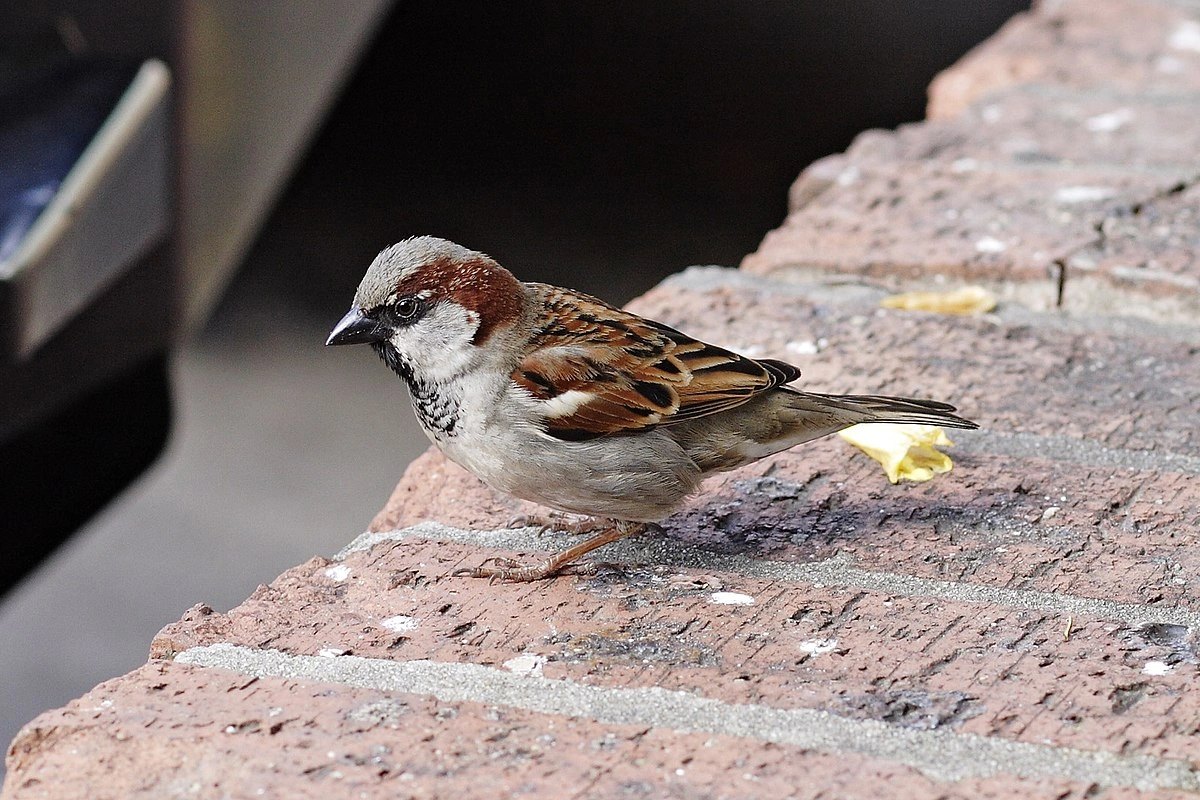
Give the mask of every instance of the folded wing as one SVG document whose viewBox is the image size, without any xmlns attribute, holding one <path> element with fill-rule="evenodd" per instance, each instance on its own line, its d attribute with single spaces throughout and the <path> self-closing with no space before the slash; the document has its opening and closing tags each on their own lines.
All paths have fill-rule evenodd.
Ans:
<svg viewBox="0 0 1200 800">
<path fill-rule="evenodd" d="M 536 283 L 530 287 L 543 295 L 545 312 L 538 325 L 531 349 L 512 374 L 512 380 L 542 404 L 548 434 L 567 440 L 584 440 L 605 435 L 667 425 L 737 407 L 757 394 L 798 378 L 799 370 L 785 362 L 751 359 L 697 340 L 667 326 L 612 307 L 595 298 Z"/>
</svg>

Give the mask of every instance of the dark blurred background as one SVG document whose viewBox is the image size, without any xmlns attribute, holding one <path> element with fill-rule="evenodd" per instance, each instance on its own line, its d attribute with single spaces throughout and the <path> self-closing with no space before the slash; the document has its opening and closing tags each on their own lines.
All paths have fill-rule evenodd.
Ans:
<svg viewBox="0 0 1200 800">
<path fill-rule="evenodd" d="M 928 81 L 1029 3 L 1010 0 L 767 2 L 549 2 L 166 3 L 147 14 L 133 1 L 90 3 L 17 1 L 0 14 L 0 79 L 19 73 L 31 41 L 61 57 L 161 58 L 171 71 L 172 224 L 164 237 L 72 320 L 12 368 L 23 398 L 1 443 L 5 555 L 12 572 L 35 567 L 0 600 L 0 742 L 33 716 L 143 662 L 153 633 L 198 601 L 224 610 L 295 562 L 337 550 L 365 527 L 411 459 L 425 448 L 399 383 L 368 354 L 321 347 L 375 252 L 401 237 L 430 232 L 488 252 L 523 278 L 563 283 L 621 303 L 692 263 L 736 265 L 784 215 L 787 188 L 806 163 L 846 147 L 858 131 L 922 118 Z M 158 319 L 141 338 L 130 320 Z M 79 341 L 95 345 L 81 370 Z"/>
<path fill-rule="evenodd" d="M 250 274 L 287 291 L 291 299 L 326 314 L 336 313 L 374 251 L 405 235 L 430 232 L 488 252 L 527 279 L 568 281 L 615 301 L 627 300 L 683 266 L 700 263 L 737 264 L 783 216 L 787 186 L 810 161 L 843 149 L 859 131 L 922 118 L 928 81 L 1028 3 L 1006 0 L 887 2 L 728 2 L 442 3 L 404 2 L 388 17 L 262 234 L 247 265 Z M 285 282 L 272 270 L 290 264 Z"/>
</svg>

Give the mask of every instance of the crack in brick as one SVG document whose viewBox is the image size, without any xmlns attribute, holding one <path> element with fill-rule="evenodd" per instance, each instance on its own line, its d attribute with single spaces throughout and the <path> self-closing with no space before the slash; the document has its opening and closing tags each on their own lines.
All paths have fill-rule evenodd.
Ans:
<svg viewBox="0 0 1200 800">
<path fill-rule="evenodd" d="M 1200 184 L 1200 173 L 1182 179 L 1165 188 L 1155 192 L 1145 198 L 1120 206 L 1108 209 L 1101 218 L 1094 223 L 1095 238 L 1071 248 L 1064 254 L 1051 261 L 1057 272 L 1057 288 L 1056 307 L 1061 309 L 1066 305 L 1069 264 L 1074 257 L 1092 250 L 1103 250 L 1110 239 L 1108 228 L 1110 222 L 1125 216 L 1140 216 L 1145 206 L 1182 194 L 1192 187 Z"/>
</svg>

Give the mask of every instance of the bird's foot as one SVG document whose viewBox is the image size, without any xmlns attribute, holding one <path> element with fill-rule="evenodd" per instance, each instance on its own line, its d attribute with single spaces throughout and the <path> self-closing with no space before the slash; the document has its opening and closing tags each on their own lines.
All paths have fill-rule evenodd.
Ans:
<svg viewBox="0 0 1200 800">
<path fill-rule="evenodd" d="M 539 562 L 525 563 L 502 557 L 494 557 L 484 561 L 480 566 L 460 568 L 453 571 L 450 575 L 457 577 L 487 578 L 491 584 L 499 581 L 518 582 L 530 582 L 561 574 L 587 575 L 594 574 L 598 569 L 597 565 L 589 564 L 556 563 L 555 558 L 551 557 Z"/>
<path fill-rule="evenodd" d="M 504 557 L 492 557 L 476 568 L 458 568 L 450 574 L 455 577 L 489 578 L 489 582 L 503 581 L 530 582 L 562 573 L 581 574 L 594 574 L 599 567 L 594 564 L 574 564 L 575 559 L 602 546 L 644 529 L 645 524 L 613 521 L 601 533 L 579 544 L 555 554 L 540 562 L 526 564 Z"/>
</svg>

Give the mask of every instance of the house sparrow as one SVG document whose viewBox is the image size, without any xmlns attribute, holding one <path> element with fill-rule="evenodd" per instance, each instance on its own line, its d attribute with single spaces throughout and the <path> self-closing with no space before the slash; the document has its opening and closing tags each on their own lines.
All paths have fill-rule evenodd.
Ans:
<svg viewBox="0 0 1200 800">
<path fill-rule="evenodd" d="M 409 388 L 414 410 L 425 433 L 444 454 L 496 489 L 558 510 L 593 517 L 594 523 L 575 526 L 600 531 L 594 537 L 538 563 L 523 565 L 504 559 L 455 574 L 526 582 L 550 576 L 583 554 L 669 516 L 711 473 L 734 469 L 796 445 L 863 422 L 915 423 L 974 429 L 977 425 L 952 413 L 955 407 L 934 401 L 874 396 L 835 396 L 801 392 L 786 385 L 800 376 L 798 368 L 777 360 L 747 358 L 574 291 L 544 284 L 521 282 L 490 257 L 445 240 L 424 236 L 407 239 L 382 251 L 368 268 L 350 309 L 329 334 L 327 345 L 368 343 Z"/>
</svg>

